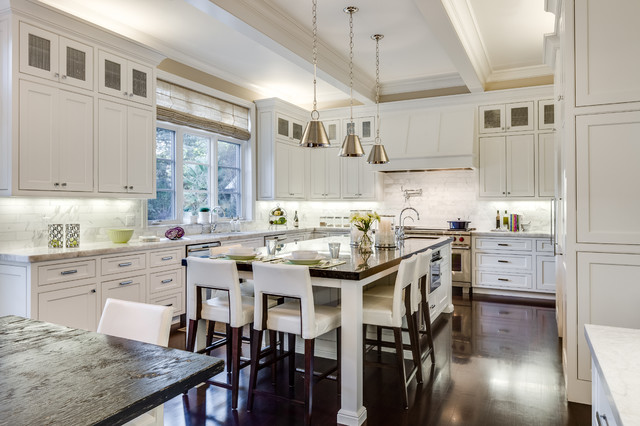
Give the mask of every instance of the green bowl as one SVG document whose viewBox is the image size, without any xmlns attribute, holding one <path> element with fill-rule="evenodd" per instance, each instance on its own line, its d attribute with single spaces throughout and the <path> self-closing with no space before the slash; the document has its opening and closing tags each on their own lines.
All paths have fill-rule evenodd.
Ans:
<svg viewBox="0 0 640 426">
<path fill-rule="evenodd" d="M 133 229 L 107 229 L 107 233 L 109 237 L 113 243 L 127 243 L 133 235 L 134 231 Z"/>
</svg>

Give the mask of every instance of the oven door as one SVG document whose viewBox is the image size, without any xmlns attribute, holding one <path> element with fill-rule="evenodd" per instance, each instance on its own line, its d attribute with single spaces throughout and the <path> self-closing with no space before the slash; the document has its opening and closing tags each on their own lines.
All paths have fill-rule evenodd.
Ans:
<svg viewBox="0 0 640 426">
<path fill-rule="evenodd" d="M 443 260 L 440 256 L 438 251 L 433 256 L 430 266 L 430 274 L 429 289 L 428 293 L 431 294 L 435 290 L 440 287 L 442 283 L 441 276 L 441 265 Z"/>
<path fill-rule="evenodd" d="M 471 283 L 471 256 L 470 258 L 471 251 L 469 247 L 453 247 L 452 250 L 451 260 L 452 280 L 454 283 L 458 282 L 463 283 Z"/>
</svg>

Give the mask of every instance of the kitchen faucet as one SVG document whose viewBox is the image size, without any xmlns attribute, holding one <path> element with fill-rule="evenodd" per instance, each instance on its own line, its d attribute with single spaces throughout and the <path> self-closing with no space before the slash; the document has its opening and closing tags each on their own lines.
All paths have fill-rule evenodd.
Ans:
<svg viewBox="0 0 640 426">
<path fill-rule="evenodd" d="M 219 216 L 221 215 L 223 217 L 225 216 L 225 212 L 223 208 L 220 206 L 215 206 L 210 210 L 214 213 Z M 218 224 L 216 219 L 216 221 L 211 223 L 210 228 L 210 233 L 214 233 L 216 229 Z"/>
<path fill-rule="evenodd" d="M 396 231 L 396 237 L 398 240 L 402 240 L 405 238 L 404 223 L 403 219 L 402 217 L 404 212 L 408 210 L 413 210 L 415 213 L 418 220 L 420 219 L 419 213 L 415 208 L 411 207 L 406 207 L 401 210 L 399 217 L 399 226 L 397 230 Z M 413 222 L 413 218 L 409 217 L 410 218 L 411 218 Z"/>
</svg>

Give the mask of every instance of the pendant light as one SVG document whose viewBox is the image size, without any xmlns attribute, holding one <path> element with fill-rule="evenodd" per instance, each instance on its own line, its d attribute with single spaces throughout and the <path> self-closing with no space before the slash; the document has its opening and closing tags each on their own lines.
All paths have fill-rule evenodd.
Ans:
<svg viewBox="0 0 640 426">
<path fill-rule="evenodd" d="M 364 155 L 364 152 L 358 136 L 355 133 L 355 127 L 353 119 L 353 35 L 353 14 L 359 10 L 356 6 L 350 6 L 345 8 L 344 7 L 344 12 L 349 14 L 349 24 L 350 52 L 349 56 L 350 82 L 350 122 L 347 127 L 348 131 L 343 143 L 339 156 L 344 157 L 360 157 Z"/>
<path fill-rule="evenodd" d="M 380 141 L 380 116 L 379 112 L 380 108 L 379 101 L 380 84 L 379 71 L 379 42 L 384 36 L 380 34 L 375 34 L 370 37 L 376 41 L 376 135 L 375 142 L 366 162 L 370 164 L 385 164 L 389 162 L 389 159 L 383 146 Z"/>
<path fill-rule="evenodd" d="M 303 133 L 299 146 L 315 148 L 318 147 L 329 147 L 330 143 L 323 124 L 319 119 L 319 113 L 317 110 L 317 101 L 316 97 L 317 87 L 317 26 L 316 22 L 317 12 L 317 0 L 312 0 L 312 17 L 313 39 L 313 47 L 312 51 L 313 55 L 313 109 L 311 112 L 311 119 L 308 123 Z"/>
</svg>

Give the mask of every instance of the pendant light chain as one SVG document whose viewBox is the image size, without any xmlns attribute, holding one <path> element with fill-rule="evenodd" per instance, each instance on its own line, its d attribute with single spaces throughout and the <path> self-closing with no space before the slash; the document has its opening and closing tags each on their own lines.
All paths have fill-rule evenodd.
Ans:
<svg viewBox="0 0 640 426">
<path fill-rule="evenodd" d="M 312 118 L 315 111 L 317 113 L 317 55 L 318 50 L 317 49 L 317 0 L 312 0 L 312 13 L 313 43 L 313 47 L 312 51 L 313 55 L 313 70 L 314 74 L 313 83 L 314 88 L 313 93 L 313 105 Z"/>
<path fill-rule="evenodd" d="M 354 35 L 353 28 L 353 13 L 355 8 L 349 8 L 349 27 L 350 31 L 349 35 L 350 39 L 350 49 L 349 60 L 350 58 L 349 66 L 350 88 L 350 116 L 351 128 L 354 132 L 353 117 L 353 55 L 353 45 L 354 47 L 353 39 Z"/>
<path fill-rule="evenodd" d="M 379 45 L 380 35 L 375 35 L 374 37 L 376 41 L 376 108 L 377 106 L 376 115 L 376 138 L 375 142 L 378 143 L 380 142 L 380 107 L 379 103 L 380 81 L 379 58 Z"/>
</svg>

